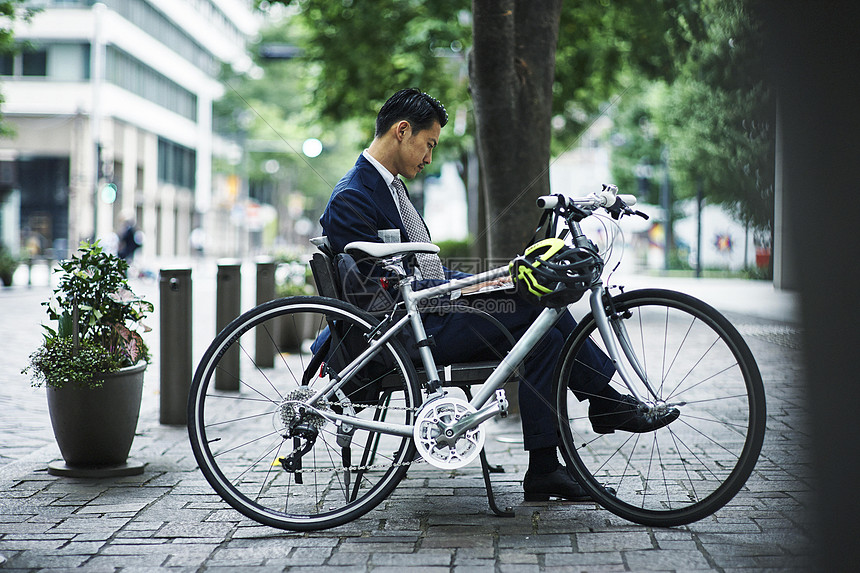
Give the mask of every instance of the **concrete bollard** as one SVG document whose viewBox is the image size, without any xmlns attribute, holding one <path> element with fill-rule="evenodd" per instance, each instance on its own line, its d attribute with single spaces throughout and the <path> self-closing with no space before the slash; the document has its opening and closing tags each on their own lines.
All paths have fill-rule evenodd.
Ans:
<svg viewBox="0 0 860 573">
<path fill-rule="evenodd" d="M 256 304 L 259 305 L 275 299 L 275 261 L 269 257 L 259 257 L 256 263 Z M 255 361 L 257 366 L 261 368 L 274 368 L 275 345 L 272 340 L 276 333 L 272 332 L 266 337 L 266 332 L 261 329 L 256 329 L 257 336 L 255 343 Z"/>
<path fill-rule="evenodd" d="M 160 423 L 167 425 L 184 425 L 187 421 L 187 404 L 190 386 L 192 381 L 192 292 L 191 269 L 161 269 L 159 277 L 160 320 Z"/>
<path fill-rule="evenodd" d="M 216 286 L 216 335 L 241 313 L 241 265 L 238 261 L 230 260 L 223 260 L 218 262 L 218 266 Z M 240 357 L 238 345 L 234 345 L 221 357 L 215 378 L 215 388 L 219 390 L 232 391 L 238 391 L 240 387 Z"/>
</svg>

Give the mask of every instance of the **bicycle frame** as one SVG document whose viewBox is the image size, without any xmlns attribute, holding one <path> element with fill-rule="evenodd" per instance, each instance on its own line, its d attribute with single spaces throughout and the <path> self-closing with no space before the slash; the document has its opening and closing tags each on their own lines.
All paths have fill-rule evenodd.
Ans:
<svg viewBox="0 0 860 573">
<path fill-rule="evenodd" d="M 382 262 L 385 267 L 396 272 L 401 278 L 399 286 L 406 312 L 393 326 L 377 333 L 370 346 L 310 398 L 306 405 L 325 418 L 351 426 L 394 435 L 410 437 L 413 433 L 413 426 L 357 418 L 314 407 L 316 403 L 344 384 L 377 353 L 380 347 L 409 324 L 413 328 L 423 366 L 428 375 L 429 401 L 442 396 L 442 385 L 436 374 L 438 370 L 435 359 L 427 343 L 428 338 L 419 311 L 422 302 L 472 286 L 509 275 L 508 266 L 502 267 L 418 291 L 412 289 L 412 278 L 406 272 L 402 265 L 403 254 Z M 480 386 L 469 403 L 476 411 L 456 423 L 454 439 L 503 411 L 499 401 L 486 405 L 490 399 L 567 309 L 563 308 L 545 308 L 485 381 Z M 590 306 L 613 364 L 624 382 L 637 399 L 645 403 L 621 357 L 623 352 L 639 378 L 654 396 L 655 394 L 635 357 L 623 326 L 613 327 L 604 310 L 603 299 L 605 291 L 601 280 L 591 286 Z M 616 335 L 621 342 L 621 352 L 615 340 Z"/>
</svg>

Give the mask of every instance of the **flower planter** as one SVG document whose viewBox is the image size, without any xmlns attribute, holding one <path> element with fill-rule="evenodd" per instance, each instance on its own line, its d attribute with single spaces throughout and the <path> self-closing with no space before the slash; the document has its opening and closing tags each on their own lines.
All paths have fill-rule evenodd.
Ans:
<svg viewBox="0 0 860 573">
<path fill-rule="evenodd" d="M 125 368 L 117 372 L 103 375 L 104 385 L 95 389 L 71 387 L 47 388 L 48 406 L 53 429 L 63 460 L 52 462 L 47 469 L 50 474 L 78 477 L 104 477 L 141 474 L 145 464 L 128 459 L 138 422 L 146 362 L 140 362 L 136 365 Z"/>
</svg>

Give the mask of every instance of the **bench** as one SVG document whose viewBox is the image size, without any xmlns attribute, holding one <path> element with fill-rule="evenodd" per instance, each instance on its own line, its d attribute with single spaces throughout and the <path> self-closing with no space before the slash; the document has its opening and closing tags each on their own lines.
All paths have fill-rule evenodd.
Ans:
<svg viewBox="0 0 860 573">
<path fill-rule="evenodd" d="M 471 386 L 482 384 L 497 366 L 498 361 L 483 361 L 468 363 L 458 363 L 439 366 L 438 379 L 442 381 L 443 386 L 458 388 L 464 392 L 468 400 L 472 399 Z M 309 263 L 317 290 L 321 296 L 342 300 L 346 300 L 341 288 L 334 262 L 334 255 L 323 238 L 312 239 L 312 243 L 318 247 L 318 252 L 314 253 Z M 481 468 L 486 489 L 489 507 L 496 515 L 513 518 L 514 514 L 510 507 L 503 510 L 497 506 L 490 477 L 490 473 L 504 473 L 502 466 L 493 466 L 488 461 L 484 449 L 480 453 Z M 483 317 L 491 321 L 506 334 L 513 347 L 514 341 L 512 336 L 499 321 L 486 313 L 478 311 Z M 426 373 L 419 363 L 416 367 L 420 383 L 427 383 Z M 380 401 L 384 401 L 386 397 L 384 391 Z"/>
</svg>

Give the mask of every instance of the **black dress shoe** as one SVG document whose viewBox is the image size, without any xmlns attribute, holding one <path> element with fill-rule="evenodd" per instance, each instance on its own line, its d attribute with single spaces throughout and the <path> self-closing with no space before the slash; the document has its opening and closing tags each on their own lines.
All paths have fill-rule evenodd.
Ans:
<svg viewBox="0 0 860 573">
<path fill-rule="evenodd" d="M 552 496 L 575 502 L 592 501 L 591 497 L 570 474 L 565 466 L 560 465 L 557 469 L 547 474 L 533 474 L 527 471 L 523 480 L 524 500 L 529 502 L 538 501 L 548 501 Z"/>
<path fill-rule="evenodd" d="M 644 412 L 639 401 L 632 396 L 626 395 L 619 401 L 614 409 L 607 412 L 597 412 L 590 404 L 589 409 L 589 416 L 594 432 L 602 434 L 608 434 L 618 430 L 636 433 L 643 433 L 652 431 L 668 425 L 679 417 L 680 411 L 675 408 L 670 408 L 660 415 L 650 415 Z"/>
</svg>

